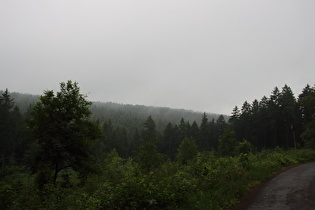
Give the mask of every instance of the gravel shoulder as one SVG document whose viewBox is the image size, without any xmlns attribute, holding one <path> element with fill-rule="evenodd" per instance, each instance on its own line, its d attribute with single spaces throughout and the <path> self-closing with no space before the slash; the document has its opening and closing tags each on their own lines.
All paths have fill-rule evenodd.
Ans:
<svg viewBox="0 0 315 210">
<path fill-rule="evenodd" d="M 252 190 L 248 196 L 241 200 L 240 204 L 236 206 L 233 210 L 239 210 L 243 209 L 254 210 L 295 209 L 307 210 L 310 209 L 315 209 L 315 162 L 311 162 L 295 166 L 275 175 L 267 181 L 256 187 Z"/>
</svg>

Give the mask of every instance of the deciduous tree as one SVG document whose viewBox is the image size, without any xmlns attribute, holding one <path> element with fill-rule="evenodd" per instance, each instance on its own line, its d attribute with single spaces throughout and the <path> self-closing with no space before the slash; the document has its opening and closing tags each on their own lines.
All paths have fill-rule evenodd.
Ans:
<svg viewBox="0 0 315 210">
<path fill-rule="evenodd" d="M 237 150 L 236 150 L 238 143 L 235 137 L 235 133 L 232 131 L 226 130 L 222 136 L 220 137 L 219 142 L 218 150 L 220 155 L 223 156 L 232 156 L 236 155 Z"/>
<path fill-rule="evenodd" d="M 64 169 L 69 168 L 77 172 L 81 175 L 85 175 L 91 171 L 89 160 L 91 156 L 90 151 L 91 141 L 96 139 L 100 134 L 99 126 L 88 119 L 91 113 L 89 109 L 91 102 L 87 101 L 85 96 L 81 94 L 77 82 L 68 81 L 67 83 L 60 83 L 60 92 L 55 93 L 51 90 L 45 91 L 44 95 L 40 96 L 40 101 L 33 105 L 30 118 L 26 121 L 34 139 L 38 145 L 39 149 L 36 154 L 35 159 L 35 168 L 43 175 L 42 171 L 53 173 L 44 176 L 45 178 L 40 184 L 45 184 L 50 181 L 52 176 L 53 183 L 56 183 L 58 173 Z"/>
<path fill-rule="evenodd" d="M 197 158 L 198 148 L 195 142 L 190 138 L 185 138 L 181 143 L 179 146 L 177 155 L 177 159 L 180 163 L 185 164 L 186 164 L 191 161 Z"/>
</svg>

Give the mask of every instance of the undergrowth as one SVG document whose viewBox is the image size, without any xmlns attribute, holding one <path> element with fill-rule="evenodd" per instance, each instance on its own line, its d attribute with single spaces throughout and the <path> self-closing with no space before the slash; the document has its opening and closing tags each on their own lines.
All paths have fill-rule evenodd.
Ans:
<svg viewBox="0 0 315 210">
<path fill-rule="evenodd" d="M 250 188 L 260 183 L 284 168 L 296 164 L 315 160 L 315 151 L 309 150 L 283 150 L 278 148 L 273 150 L 267 150 L 254 154 L 243 154 L 233 157 L 219 157 L 212 153 L 199 153 L 196 159 L 186 164 L 175 162 L 165 162 L 160 166 L 148 172 L 141 169 L 138 164 L 131 159 L 125 160 L 119 157 L 115 152 L 108 155 L 101 167 L 102 173 L 89 176 L 85 183 L 77 183 L 69 185 L 63 185 L 63 180 L 59 179 L 57 185 L 46 185 L 42 192 L 36 188 L 34 175 L 30 175 L 20 168 L 8 168 L 6 174 L 1 176 L 0 185 L 0 206 L 4 209 L 227 209 L 233 206 L 245 195 L 249 192 Z"/>
</svg>

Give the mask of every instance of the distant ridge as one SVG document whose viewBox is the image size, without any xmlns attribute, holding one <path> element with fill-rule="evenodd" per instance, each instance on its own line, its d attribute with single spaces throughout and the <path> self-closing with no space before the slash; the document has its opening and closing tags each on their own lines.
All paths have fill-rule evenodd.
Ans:
<svg viewBox="0 0 315 210">
<path fill-rule="evenodd" d="M 204 112 L 198 112 L 190 110 L 172 108 L 164 107 L 159 107 L 140 105 L 123 104 L 119 103 L 111 102 L 104 102 L 96 101 L 91 105 L 92 116 L 91 116 L 93 120 L 98 120 L 101 122 L 107 121 L 110 119 L 114 125 L 119 126 L 123 126 L 132 123 L 139 122 L 143 122 L 148 116 L 152 116 L 152 118 L 156 121 L 157 127 L 161 129 L 169 122 L 176 124 L 179 123 L 182 118 L 187 122 L 188 120 L 191 124 L 194 120 L 200 125 Z M 27 94 L 14 92 L 10 92 L 11 98 L 13 98 L 15 103 L 19 108 L 22 113 L 25 113 L 30 105 L 37 102 L 39 95 Z M 216 120 L 220 114 L 210 113 L 206 113 L 206 114 L 210 122 L 212 119 Z M 228 117 L 229 116 L 223 115 L 227 121 Z M 0 95 L 5 91 L 0 90 Z"/>
<path fill-rule="evenodd" d="M 34 103 L 38 101 L 39 95 L 30 94 L 14 92 L 10 92 L 10 90 L 9 89 L 9 93 L 11 97 L 11 99 L 14 99 L 14 102 L 15 104 L 19 109 L 21 113 L 25 113 L 29 107 L 30 105 L 30 104 Z M 2 90 L 0 90 L 0 94 L 2 94 L 5 92 Z"/>
<path fill-rule="evenodd" d="M 154 120 L 159 120 L 166 121 L 164 120 L 174 123 L 178 123 L 182 118 L 186 121 L 192 122 L 195 121 L 199 124 L 201 122 L 202 116 L 205 112 L 198 112 L 190 110 L 170 108 L 166 107 L 160 107 L 140 105 L 122 104 L 111 102 L 93 102 L 91 109 L 93 113 L 93 118 L 97 118 L 101 121 L 107 118 L 113 118 L 112 116 L 117 114 L 132 115 L 137 118 L 144 119 L 151 115 Z M 210 113 L 206 113 L 209 120 L 216 119 L 220 116 L 220 114 Z M 229 117 L 222 115 L 227 119 Z"/>
</svg>

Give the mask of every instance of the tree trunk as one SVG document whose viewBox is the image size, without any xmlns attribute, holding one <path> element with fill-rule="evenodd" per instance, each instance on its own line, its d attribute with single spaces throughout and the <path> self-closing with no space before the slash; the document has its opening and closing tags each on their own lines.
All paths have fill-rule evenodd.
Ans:
<svg viewBox="0 0 315 210">
<path fill-rule="evenodd" d="M 3 151 L 2 156 L 2 162 L 1 160 L 2 164 L 2 170 L 4 170 L 5 166 L 5 155 Z"/>
<path fill-rule="evenodd" d="M 53 183 L 56 184 L 56 181 L 59 170 L 59 165 L 60 164 L 56 163 L 55 170 Z"/>
</svg>

